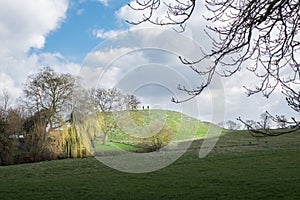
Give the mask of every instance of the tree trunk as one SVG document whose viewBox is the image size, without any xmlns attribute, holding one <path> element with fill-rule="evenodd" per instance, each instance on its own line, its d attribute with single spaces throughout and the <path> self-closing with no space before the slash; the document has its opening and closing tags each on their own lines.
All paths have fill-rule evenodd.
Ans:
<svg viewBox="0 0 300 200">
<path fill-rule="evenodd" d="M 106 132 L 103 137 L 103 145 L 106 145 L 108 137 L 108 134 Z"/>
</svg>

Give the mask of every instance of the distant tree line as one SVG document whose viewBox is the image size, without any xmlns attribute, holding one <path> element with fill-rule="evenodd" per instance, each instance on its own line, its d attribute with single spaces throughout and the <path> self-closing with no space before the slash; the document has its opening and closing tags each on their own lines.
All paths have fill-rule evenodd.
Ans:
<svg viewBox="0 0 300 200">
<path fill-rule="evenodd" d="M 32 162 L 62 158 L 73 158 L 91 156 L 93 153 L 90 138 L 102 133 L 103 137 L 103 143 L 106 143 L 109 131 L 111 125 L 107 116 L 110 112 L 124 110 L 132 110 L 136 109 L 140 103 L 134 95 L 128 94 L 124 94 L 116 88 L 106 89 L 101 88 L 84 90 L 80 89 L 74 76 L 66 73 L 58 73 L 49 67 L 45 67 L 39 72 L 35 74 L 29 75 L 23 89 L 24 94 L 19 98 L 18 105 L 12 105 L 10 92 L 6 90 L 2 92 L 0 104 L 0 165 L 5 165 Z M 78 126 L 76 126 L 74 116 L 80 117 L 80 113 L 85 112 L 85 105 L 93 109 L 97 115 L 96 119 L 88 115 L 81 115 L 90 119 L 81 119 L 84 121 Z M 84 98 L 72 98 L 75 96 L 81 96 Z"/>
<path fill-rule="evenodd" d="M 264 135 L 259 135 L 258 131 L 263 130 L 269 130 L 273 128 L 276 129 L 291 129 L 292 127 L 285 116 L 284 115 L 276 116 L 276 119 L 273 119 L 271 115 L 267 112 L 260 114 L 260 120 L 258 121 L 250 120 L 246 120 L 245 123 L 239 123 L 239 121 L 228 120 L 223 122 L 218 123 L 219 126 L 230 130 L 240 130 L 242 129 L 247 130 L 250 126 L 253 131 L 257 130 L 258 132 L 254 134 L 257 137 L 261 136 L 265 136 L 265 132 Z"/>
</svg>

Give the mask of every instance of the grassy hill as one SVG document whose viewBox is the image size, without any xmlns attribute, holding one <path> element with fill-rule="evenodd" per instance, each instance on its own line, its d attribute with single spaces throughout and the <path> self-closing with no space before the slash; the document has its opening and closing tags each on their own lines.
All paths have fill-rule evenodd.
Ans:
<svg viewBox="0 0 300 200">
<path fill-rule="evenodd" d="M 118 143 L 126 144 L 121 147 L 125 147 L 125 150 L 130 147 L 127 145 L 138 146 L 137 144 L 142 143 L 143 138 L 148 138 L 156 134 L 164 128 L 167 128 L 172 138 L 172 142 L 178 142 L 186 140 L 192 140 L 201 139 L 205 137 L 208 130 L 210 126 L 216 126 L 207 122 L 202 122 L 196 119 L 183 114 L 178 112 L 166 110 L 137 110 L 139 111 L 117 112 L 113 113 L 111 117 L 112 121 L 116 124 L 116 127 L 111 130 L 109 134 L 109 139 L 112 143 L 107 144 L 113 147 Z M 101 150 L 107 150 L 107 147 L 101 147 L 101 139 L 99 139 L 96 145 L 96 149 Z M 112 148 L 113 152 L 117 149 Z"/>
</svg>

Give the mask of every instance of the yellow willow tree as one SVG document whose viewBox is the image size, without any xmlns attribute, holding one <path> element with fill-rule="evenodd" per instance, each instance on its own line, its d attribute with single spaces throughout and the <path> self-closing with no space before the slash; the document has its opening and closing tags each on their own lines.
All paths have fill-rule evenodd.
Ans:
<svg viewBox="0 0 300 200">
<path fill-rule="evenodd" d="M 72 112 L 68 121 L 64 128 L 64 136 L 66 152 L 68 157 L 76 158 L 80 157 L 84 157 L 93 156 L 94 152 L 93 142 L 97 134 L 100 134 L 101 130 L 101 126 L 100 125 L 95 111 L 94 110 L 94 105 L 87 90 L 78 90 L 75 95 L 73 105 Z"/>
<path fill-rule="evenodd" d="M 82 123 L 73 123 L 69 129 L 69 135 L 72 141 L 74 146 L 72 152 L 73 152 L 73 156 L 71 157 L 86 157 L 93 156 L 94 154 L 94 148 L 93 141 L 96 135 L 101 132 L 101 128 L 99 124 L 95 115 L 88 115 L 90 116 L 86 116 L 86 117 Z"/>
<path fill-rule="evenodd" d="M 67 155 L 67 157 L 72 158 L 79 158 L 93 156 L 94 152 L 93 143 L 94 138 L 97 133 L 101 132 L 101 129 L 98 122 L 96 117 L 92 115 L 88 116 L 87 115 L 84 119 L 80 119 L 80 121 L 76 120 L 77 121 L 72 121 L 69 125 L 65 125 L 64 129 L 63 130 L 63 135 L 65 143 L 64 143 Z"/>
</svg>

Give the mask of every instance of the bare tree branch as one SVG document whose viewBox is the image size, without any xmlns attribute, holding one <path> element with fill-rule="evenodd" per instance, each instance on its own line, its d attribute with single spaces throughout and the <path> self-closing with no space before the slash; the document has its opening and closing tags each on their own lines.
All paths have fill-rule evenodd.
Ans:
<svg viewBox="0 0 300 200">
<path fill-rule="evenodd" d="M 262 123 L 258 122 L 251 123 L 251 124 L 247 121 L 245 121 L 239 117 L 237 120 L 244 124 L 248 131 L 250 131 L 251 135 L 255 137 L 256 137 L 277 136 L 287 134 L 296 132 L 300 130 L 300 122 L 295 119 L 292 116 L 291 121 L 284 121 L 285 125 L 286 123 L 286 128 L 280 129 L 270 129 L 270 127 L 265 127 L 266 123 L 264 123 L 268 120 L 270 120 L 276 123 L 281 123 L 283 122 L 281 117 L 277 115 L 275 117 L 273 116 L 268 112 L 266 112 L 266 114 L 265 118 Z"/>
<path fill-rule="evenodd" d="M 52 68 L 46 67 L 38 73 L 29 76 L 24 90 L 25 96 L 25 100 L 23 101 L 28 109 L 36 113 L 42 113 L 46 118 L 47 123 L 50 125 L 50 130 L 60 127 L 62 124 L 63 118 L 63 114 L 71 107 L 72 101 L 72 95 L 74 91 L 76 85 L 75 80 L 73 76 L 69 74 L 62 74 L 56 73 Z"/>
<path fill-rule="evenodd" d="M 189 67 L 205 81 L 196 88 L 192 89 L 179 85 L 178 89 L 184 91 L 192 97 L 182 100 L 172 99 L 173 102 L 179 103 L 187 101 L 201 94 L 210 84 L 213 76 L 218 75 L 225 77 L 230 77 L 245 67 L 258 78 L 257 84 L 254 88 L 245 86 L 248 96 L 258 93 L 260 93 L 267 98 L 276 90 L 281 90 L 286 97 L 287 102 L 291 109 L 299 113 L 300 91 L 299 93 L 300 75 L 300 39 L 299 34 L 300 22 L 300 2 L 295 0 L 206 0 L 206 7 L 212 15 L 211 17 L 203 16 L 213 26 L 207 26 L 205 32 L 211 40 L 213 45 L 209 52 L 203 52 L 205 56 L 195 60 L 189 60 L 179 56 L 180 61 Z M 189 3 L 184 3 L 181 1 L 174 1 L 173 5 L 167 4 L 163 4 L 158 0 L 148 1 L 136 1 L 137 7 L 130 5 L 132 9 L 142 11 L 149 14 L 144 14 L 143 20 L 130 24 L 139 24 L 144 22 L 148 22 L 159 25 L 183 25 L 191 18 L 197 1 L 186 1 Z M 169 10 L 166 14 L 165 19 L 158 19 L 155 15 L 167 5 Z M 202 71 L 197 67 L 202 65 L 205 59 L 209 59 L 213 60 L 213 64 Z M 291 122 L 292 131 L 296 130 L 299 126 L 298 122 L 294 117 Z M 270 119 L 277 122 L 279 119 L 270 115 Z M 264 135 L 277 135 L 279 134 L 267 133 Z M 248 67 L 245 61 L 250 61 Z M 246 127 L 248 124 L 241 120 Z M 176 18 L 177 14 L 183 18 Z"/>
<path fill-rule="evenodd" d="M 177 25 L 181 28 L 181 32 L 185 30 L 185 24 L 190 18 L 195 8 L 195 0 L 176 0 L 171 3 L 167 1 L 157 0 L 136 0 L 134 3 L 128 4 L 130 8 L 136 11 L 143 11 L 142 19 L 135 21 L 126 21 L 131 24 L 136 25 L 147 22 L 157 25 L 163 26 L 168 25 Z M 158 16 L 160 11 L 165 11 L 165 16 L 162 18 Z"/>
<path fill-rule="evenodd" d="M 10 92 L 9 94 L 8 90 L 4 89 L 6 90 L 3 90 L 2 95 L 0 98 L 1 103 L 0 106 L 0 111 L 3 112 L 7 113 L 8 109 L 10 105 L 11 97 Z"/>
</svg>

